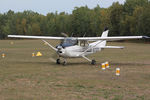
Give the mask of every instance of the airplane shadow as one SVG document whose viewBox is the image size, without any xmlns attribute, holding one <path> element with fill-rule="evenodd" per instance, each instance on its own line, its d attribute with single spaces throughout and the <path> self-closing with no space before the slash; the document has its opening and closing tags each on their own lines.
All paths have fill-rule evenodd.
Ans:
<svg viewBox="0 0 150 100">
<path fill-rule="evenodd" d="M 54 62 L 37 62 L 33 61 L 35 62 L 31 61 L 19 61 L 17 62 L 11 62 L 15 64 L 15 63 L 20 64 L 32 64 L 41 65 L 45 65 L 58 66 L 64 66 L 61 62 L 61 64 L 57 64 Z M 76 66 L 83 65 L 84 66 L 85 65 L 86 66 L 91 64 L 88 62 L 67 62 L 67 64 L 65 66 Z"/>
<path fill-rule="evenodd" d="M 34 64 L 38 65 L 36 64 L 41 65 L 47 65 L 50 66 L 48 65 L 57 66 L 64 66 L 63 64 L 62 63 L 60 64 L 59 65 L 54 62 L 39 62 L 33 61 L 35 62 L 31 61 L 19 61 L 21 62 L 17 61 L 19 62 L 11 62 L 15 64 L 15 63 L 20 64 Z M 118 62 L 120 63 L 116 62 L 111 62 L 108 64 L 112 65 L 117 66 L 115 65 L 120 66 L 143 66 L 150 65 L 150 63 L 141 63 L 127 62 L 128 63 L 124 62 Z M 91 65 L 90 62 L 68 62 L 65 66 L 77 66 L 81 65 L 79 66 L 89 66 L 89 65 L 93 66 L 97 66 L 101 65 L 100 61 L 99 63 L 98 61 L 96 65 Z"/>
<path fill-rule="evenodd" d="M 26 61 L 19 61 L 17 62 L 13 62 L 15 65 L 15 63 L 20 64 L 32 64 L 45 65 L 54 64 L 51 62 L 38 62 Z"/>
</svg>

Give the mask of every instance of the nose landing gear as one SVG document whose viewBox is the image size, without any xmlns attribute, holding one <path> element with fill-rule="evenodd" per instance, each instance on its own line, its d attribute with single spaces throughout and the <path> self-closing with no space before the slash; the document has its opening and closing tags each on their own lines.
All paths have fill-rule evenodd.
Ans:
<svg viewBox="0 0 150 100">
<path fill-rule="evenodd" d="M 56 64 L 61 64 L 61 62 L 60 58 L 56 59 Z M 62 63 L 64 65 L 68 64 L 67 63 L 66 59 L 64 59 L 64 61 Z"/>
<path fill-rule="evenodd" d="M 96 63 L 97 62 L 93 59 L 94 60 L 91 60 L 88 58 L 84 56 L 82 56 L 82 57 L 90 62 L 91 62 L 92 65 L 95 65 Z"/>
<path fill-rule="evenodd" d="M 60 59 L 57 59 L 56 62 L 56 64 L 60 64 Z"/>
</svg>

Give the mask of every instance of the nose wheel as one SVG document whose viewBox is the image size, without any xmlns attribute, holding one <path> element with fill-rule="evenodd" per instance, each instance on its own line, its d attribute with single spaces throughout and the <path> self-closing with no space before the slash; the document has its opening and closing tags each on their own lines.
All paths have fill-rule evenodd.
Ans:
<svg viewBox="0 0 150 100">
<path fill-rule="evenodd" d="M 57 59 L 56 62 L 56 64 L 60 64 L 60 59 Z"/>
<path fill-rule="evenodd" d="M 61 61 L 62 60 L 58 59 L 56 60 L 56 64 L 61 64 Z M 64 65 L 68 64 L 67 63 L 66 59 L 64 59 L 64 61 L 62 63 Z"/>
</svg>

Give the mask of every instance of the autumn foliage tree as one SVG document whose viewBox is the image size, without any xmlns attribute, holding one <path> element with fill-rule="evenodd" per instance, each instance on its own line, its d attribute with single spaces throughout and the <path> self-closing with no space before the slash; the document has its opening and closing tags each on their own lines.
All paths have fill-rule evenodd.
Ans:
<svg viewBox="0 0 150 100">
<path fill-rule="evenodd" d="M 87 6 L 81 7 L 75 7 L 71 14 L 69 14 L 64 12 L 58 13 L 59 12 L 51 13 L 47 13 L 47 15 L 43 15 L 36 12 L 30 11 L 30 10 L 22 12 L 15 12 L 11 10 L 5 13 L 0 13 L 0 39 L 6 39 L 8 34 L 15 35 L 34 35 L 55 36 L 61 36 L 61 32 L 63 32 L 69 35 L 70 37 L 73 33 L 74 35 L 72 36 L 100 36 L 102 32 L 105 27 L 109 27 L 111 36 L 121 35 L 125 36 L 132 35 L 145 35 L 150 36 L 150 1 L 146 0 L 125 0 L 127 1 L 123 4 L 119 4 L 119 2 L 114 2 L 110 7 L 106 8 L 101 8 L 98 4 L 95 8 L 91 9 L 90 10 Z"/>
</svg>

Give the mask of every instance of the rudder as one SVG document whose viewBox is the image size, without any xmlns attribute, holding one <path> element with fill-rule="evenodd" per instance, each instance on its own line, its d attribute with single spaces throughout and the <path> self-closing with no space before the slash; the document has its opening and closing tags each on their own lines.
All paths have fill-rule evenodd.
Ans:
<svg viewBox="0 0 150 100">
<path fill-rule="evenodd" d="M 109 31 L 107 27 L 104 29 L 104 31 L 101 36 L 102 37 L 108 37 L 108 33 Z M 108 41 L 105 40 L 103 41 L 98 45 L 102 46 L 106 46 L 106 42 Z"/>
</svg>

